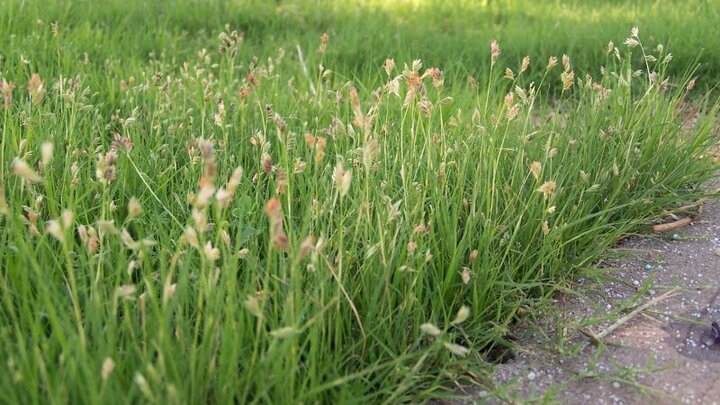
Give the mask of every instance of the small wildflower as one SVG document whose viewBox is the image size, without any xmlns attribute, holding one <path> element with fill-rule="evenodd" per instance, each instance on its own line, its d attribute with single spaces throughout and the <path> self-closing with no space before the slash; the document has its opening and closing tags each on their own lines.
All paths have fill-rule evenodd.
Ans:
<svg viewBox="0 0 720 405">
<path fill-rule="evenodd" d="M 556 188 L 556 182 L 554 181 L 548 181 L 544 183 L 537 189 L 538 192 L 542 192 L 544 196 L 546 199 L 551 196 L 554 192 Z"/>
<path fill-rule="evenodd" d="M 637 38 L 639 34 L 639 28 L 637 26 L 633 26 L 631 30 L 631 37 Z"/>
</svg>

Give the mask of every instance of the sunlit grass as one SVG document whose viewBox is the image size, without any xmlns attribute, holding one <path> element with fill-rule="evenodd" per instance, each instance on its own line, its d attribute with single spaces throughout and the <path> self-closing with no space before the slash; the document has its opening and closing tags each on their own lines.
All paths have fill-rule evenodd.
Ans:
<svg viewBox="0 0 720 405">
<path fill-rule="evenodd" d="M 495 28 L 538 6 L 490 1 L 487 8 L 447 7 L 438 2 L 413 4 L 424 27 L 380 25 L 396 19 L 400 10 L 347 3 L 348 7 L 306 8 L 307 3 L 224 3 L 213 8 L 186 0 L 160 13 L 142 1 L 106 5 L 16 2 L 0 13 L 0 27 L 11 33 L 0 67 L 2 140 L 0 155 L 0 353 L 6 372 L 0 374 L 0 388 L 10 403 L 255 403 L 302 403 L 414 402 L 446 394 L 451 386 L 487 370 L 487 353 L 506 346 L 513 323 L 577 271 L 591 265 L 619 238 L 657 220 L 660 213 L 706 195 L 699 185 L 716 170 L 708 155 L 718 106 L 698 83 L 696 65 L 678 63 L 677 51 L 624 28 L 614 44 L 586 39 L 570 42 L 572 31 L 550 45 L 542 34 L 520 43 L 529 28 L 515 27 L 479 41 L 458 43 L 430 35 L 452 27 L 467 20 L 464 12 L 496 16 Z M 431 42 L 405 47 L 414 34 Z M 687 125 L 686 112 L 698 112 L 698 123 Z M 688 62 L 697 55 L 695 49 L 680 49 Z M 227 12 L 239 10 L 235 24 Z"/>
</svg>

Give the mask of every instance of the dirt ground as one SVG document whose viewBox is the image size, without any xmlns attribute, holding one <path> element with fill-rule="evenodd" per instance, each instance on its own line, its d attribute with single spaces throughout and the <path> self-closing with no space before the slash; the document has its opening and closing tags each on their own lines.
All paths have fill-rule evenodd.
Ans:
<svg viewBox="0 0 720 405">
<path fill-rule="evenodd" d="M 673 233 L 651 238 L 630 238 L 615 249 L 618 257 L 603 263 L 600 267 L 611 267 L 612 271 L 597 270 L 599 278 L 590 274 L 573 287 L 578 293 L 564 293 L 533 322 L 520 326 L 527 334 L 519 338 L 514 359 L 495 368 L 493 389 L 468 391 L 466 398 L 458 403 L 508 403 L 627 404 L 720 404 L 720 338 L 712 332 L 711 323 L 720 319 L 720 202 L 714 201 L 705 205 L 702 215 L 692 224 Z M 589 335 L 598 335 L 644 303 L 647 307 L 609 333 L 597 345 Z"/>
</svg>

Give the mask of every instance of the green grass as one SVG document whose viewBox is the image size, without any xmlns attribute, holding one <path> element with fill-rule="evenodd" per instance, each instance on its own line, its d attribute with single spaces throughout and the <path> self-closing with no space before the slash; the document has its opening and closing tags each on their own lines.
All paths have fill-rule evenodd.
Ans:
<svg viewBox="0 0 720 405">
<path fill-rule="evenodd" d="M 487 353 L 504 346 L 512 324 L 576 271 L 591 265 L 619 238 L 658 219 L 659 213 L 706 195 L 699 185 L 717 169 L 709 155 L 717 104 L 705 93 L 717 77 L 718 48 L 696 57 L 717 30 L 712 2 L 652 3 L 575 3 L 493 2 L 475 7 L 472 2 L 404 2 L 402 6 L 364 5 L 347 0 L 339 3 L 281 2 L 65 2 L 12 1 L 0 13 L 0 83 L 15 84 L 8 108 L 0 109 L 2 124 L 0 155 L 0 315 L 0 388 L 7 403 L 246 403 L 300 403 L 413 402 L 448 394 L 453 382 L 469 383 L 466 371 L 484 372 Z M 632 48 L 622 44 L 633 24 L 639 24 L 642 45 Z M 569 65 L 545 69 L 549 56 L 570 55 Z M 502 53 L 492 65 L 489 39 L 498 38 Z M 700 111 L 697 126 L 682 127 L 689 109 Z M 324 31 L 331 33 L 325 54 L 317 51 Z M 383 62 L 394 56 L 397 67 L 386 75 Z M 46 93 L 29 83 L 37 72 Z M 524 55 L 532 58 L 525 73 L 518 68 Z M 605 52 L 607 40 L 614 40 L 619 51 Z M 683 24 L 689 14 L 697 20 L 688 31 Z M 563 90 L 562 74 L 576 76 Z M 697 89 L 686 90 L 691 79 L 699 75 Z M 503 78 L 506 66 L 513 70 L 513 79 Z M 416 57 L 425 65 L 413 70 Z"/>
</svg>

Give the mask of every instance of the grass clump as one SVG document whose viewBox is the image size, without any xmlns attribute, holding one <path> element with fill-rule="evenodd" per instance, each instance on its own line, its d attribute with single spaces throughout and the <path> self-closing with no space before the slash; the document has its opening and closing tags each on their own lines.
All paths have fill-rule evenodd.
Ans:
<svg viewBox="0 0 720 405">
<path fill-rule="evenodd" d="M 589 265 L 618 238 L 655 219 L 662 209 L 680 206 L 705 194 L 698 185 L 714 173 L 708 150 L 716 106 L 706 103 L 696 125 L 685 127 L 684 112 L 693 75 L 667 76 L 670 57 L 664 48 L 645 49 L 635 28 L 622 46 L 609 45 L 601 75 L 594 77 L 576 71 L 569 56 L 536 55 L 507 66 L 497 41 L 485 50 L 489 71 L 483 79 L 459 80 L 417 60 L 387 60 L 376 72 L 353 80 L 333 72 L 324 57 L 333 45 L 331 36 L 320 37 L 317 51 L 292 46 L 263 61 L 243 54 L 243 36 L 229 28 L 219 34 L 214 51 L 200 49 L 181 60 L 158 54 L 126 70 L 109 60 L 115 79 L 98 70 L 83 74 L 63 71 L 62 54 L 50 75 L 22 63 L 4 66 L 0 182 L 0 354 L 6 367 L 0 382 L 8 402 L 310 403 L 402 402 L 442 395 L 447 384 L 480 369 L 488 351 L 504 345 L 511 322 L 576 270 Z M 40 35 L 52 42 L 57 28 Z M 645 62 L 633 67 L 639 53 Z"/>
</svg>

